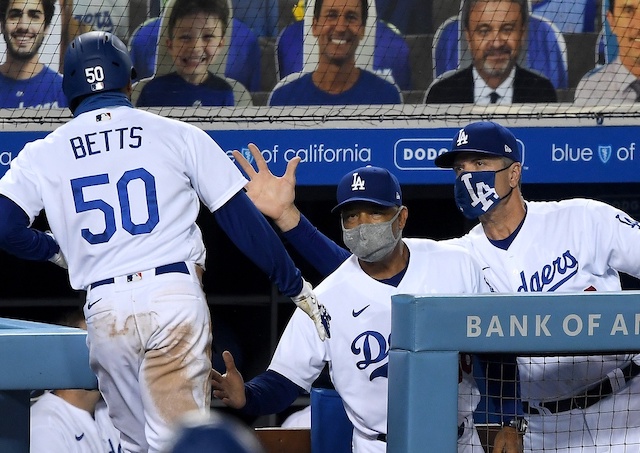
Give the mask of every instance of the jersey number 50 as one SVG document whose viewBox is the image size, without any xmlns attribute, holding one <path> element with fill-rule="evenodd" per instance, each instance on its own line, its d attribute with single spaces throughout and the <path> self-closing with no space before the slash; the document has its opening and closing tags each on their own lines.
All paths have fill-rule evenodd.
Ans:
<svg viewBox="0 0 640 453">
<path fill-rule="evenodd" d="M 159 222 L 155 178 L 146 170 L 142 168 L 126 171 L 116 184 L 123 229 L 133 235 L 145 234 L 151 232 Z M 102 199 L 88 200 L 84 198 L 83 188 L 93 186 L 109 184 L 109 174 L 100 174 L 71 180 L 71 184 L 76 211 L 79 213 L 94 210 L 102 211 L 105 219 L 105 230 L 97 235 L 86 228 L 81 229 L 81 236 L 91 244 L 98 244 L 108 242 L 115 233 L 117 228 L 114 208 Z M 129 199 L 128 186 L 130 182 L 137 179 L 141 180 L 144 184 L 148 218 L 146 222 L 139 224 L 134 223 L 131 216 L 131 208 Z"/>
</svg>

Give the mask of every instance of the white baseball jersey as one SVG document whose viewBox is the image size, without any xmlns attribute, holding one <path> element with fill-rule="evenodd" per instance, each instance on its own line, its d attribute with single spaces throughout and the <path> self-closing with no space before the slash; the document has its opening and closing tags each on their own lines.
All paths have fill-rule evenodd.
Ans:
<svg viewBox="0 0 640 453">
<path fill-rule="evenodd" d="M 523 225 L 507 251 L 491 245 L 479 224 L 465 236 L 447 242 L 461 245 L 470 250 L 483 269 L 488 280 L 496 292 L 546 292 L 621 291 L 618 271 L 640 277 L 640 224 L 623 212 L 608 205 L 594 200 L 575 199 L 556 202 L 527 202 L 527 213 Z M 626 355 L 606 356 L 604 361 L 584 358 L 578 361 L 574 357 L 554 358 L 531 358 L 531 367 L 521 362 L 522 399 L 537 401 L 552 401 L 572 396 L 604 378 L 607 373 L 629 362 L 630 357 Z"/>
<path fill-rule="evenodd" d="M 497 292 L 533 292 L 621 291 L 618 271 L 640 277 L 640 224 L 621 211 L 598 201 L 582 199 L 575 199 L 556 202 L 527 202 L 527 214 L 522 226 L 508 250 L 497 248 L 488 241 L 480 224 L 462 238 L 450 241 L 468 249 L 484 269 L 488 281 Z M 529 427 L 524 439 L 525 450 L 531 452 L 620 452 L 637 451 L 640 446 L 640 400 L 637 394 L 640 384 L 636 378 L 626 388 L 619 369 L 628 364 L 633 355 L 616 355 L 580 357 L 518 357 L 522 399 L 537 409 L 542 402 L 556 401 L 584 393 L 586 389 L 606 379 L 617 382 L 613 398 L 605 398 L 582 411 L 578 409 L 553 414 L 542 408 L 544 416 L 529 416 Z"/>
<path fill-rule="evenodd" d="M 120 434 L 113 424 L 111 419 L 108 413 L 108 409 L 104 399 L 101 398 L 96 405 L 94 412 L 94 419 L 98 427 L 98 430 L 107 448 L 105 452 L 112 453 L 122 453 L 122 448 L 120 445 Z"/>
<path fill-rule="evenodd" d="M 205 264 L 205 250 L 200 231 L 195 222 L 200 206 L 199 197 L 211 211 L 218 209 L 243 187 L 247 181 L 218 145 L 202 130 L 194 126 L 128 107 L 116 107 L 95 110 L 81 114 L 42 139 L 28 144 L 11 163 L 11 167 L 0 181 L 0 192 L 10 198 L 26 212 L 32 221 L 44 207 L 52 231 L 68 263 L 71 286 L 75 289 L 85 289 L 93 282 L 181 261 Z"/>
<path fill-rule="evenodd" d="M 488 291 L 480 269 L 475 262 L 464 250 L 425 239 L 403 239 L 410 251 L 409 267 L 397 288 L 377 281 L 364 273 L 353 255 L 315 289 L 317 296 L 331 314 L 331 337 L 323 342 L 318 338 L 313 325 L 303 313 L 294 312 L 281 338 L 269 368 L 279 373 L 306 390 L 310 390 L 312 384 L 320 374 L 325 364 L 329 364 L 331 378 L 344 403 L 347 414 L 354 426 L 354 451 L 358 453 L 369 452 L 385 452 L 386 444 L 375 439 L 378 434 L 387 432 L 388 356 L 390 345 L 391 313 L 391 295 L 405 293 L 475 293 Z M 480 398 L 469 368 L 461 367 L 459 412 L 459 423 L 475 409 Z"/>
<path fill-rule="evenodd" d="M 30 453 L 120 453 L 119 435 L 107 417 L 100 416 L 97 409 L 95 419 L 86 411 L 70 404 L 52 393 L 45 393 L 32 406 L 30 410 Z"/>
</svg>

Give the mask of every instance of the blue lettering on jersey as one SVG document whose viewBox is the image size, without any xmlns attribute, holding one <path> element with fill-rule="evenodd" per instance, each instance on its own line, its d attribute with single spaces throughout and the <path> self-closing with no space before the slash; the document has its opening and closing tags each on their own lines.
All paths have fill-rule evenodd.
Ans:
<svg viewBox="0 0 640 453">
<path fill-rule="evenodd" d="M 365 331 L 356 337 L 353 341 L 351 346 L 351 350 L 354 355 L 363 357 L 363 359 L 355 363 L 359 370 L 366 370 L 369 366 L 378 364 L 388 358 L 390 338 L 388 342 L 381 333 L 374 331 Z M 379 377 L 388 377 L 388 361 L 372 370 L 369 376 L 370 382 Z"/>
<path fill-rule="evenodd" d="M 108 452 L 109 453 L 122 453 L 122 448 L 120 444 L 118 442 L 117 446 L 117 450 L 115 447 L 111 439 L 108 439 L 109 446 L 110 448 Z"/>
<path fill-rule="evenodd" d="M 111 151 L 112 148 L 119 149 L 135 149 L 142 146 L 142 127 L 126 127 L 124 128 L 110 129 L 77 136 L 70 139 L 71 149 L 76 159 Z"/>
<path fill-rule="evenodd" d="M 90 13 L 83 15 L 74 15 L 74 18 L 78 21 L 83 23 L 89 25 L 92 29 L 105 31 L 113 33 L 114 31 L 114 24 L 109 11 L 105 10 L 106 11 L 99 11 L 94 14 Z"/>
<path fill-rule="evenodd" d="M 629 217 L 618 214 L 617 216 L 616 214 L 616 219 L 620 222 L 631 227 L 631 228 L 635 228 L 640 229 L 640 223 L 637 221 Z"/>
<path fill-rule="evenodd" d="M 536 271 L 528 280 L 523 270 L 520 274 L 522 285 L 518 288 L 517 292 L 540 292 L 546 289 L 547 292 L 552 292 L 561 286 L 578 273 L 579 264 L 576 258 L 567 250 L 560 256 L 553 260 L 551 264 L 545 265 L 540 271 Z"/>
</svg>

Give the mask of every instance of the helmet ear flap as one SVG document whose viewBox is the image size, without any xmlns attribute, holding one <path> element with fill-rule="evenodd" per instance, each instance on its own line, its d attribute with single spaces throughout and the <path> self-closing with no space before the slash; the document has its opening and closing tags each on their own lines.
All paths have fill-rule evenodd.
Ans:
<svg viewBox="0 0 640 453">
<path fill-rule="evenodd" d="M 122 89 L 128 85 L 135 73 L 130 56 L 125 44 L 116 36 L 110 33 L 102 31 L 92 31 L 76 37 L 69 45 L 65 55 L 63 81 L 63 91 L 73 112 L 79 102 L 79 98 L 102 92 Z"/>
</svg>

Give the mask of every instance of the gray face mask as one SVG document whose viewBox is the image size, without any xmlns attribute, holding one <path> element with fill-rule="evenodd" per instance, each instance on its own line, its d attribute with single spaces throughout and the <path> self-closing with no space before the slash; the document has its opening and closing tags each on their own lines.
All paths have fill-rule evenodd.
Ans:
<svg viewBox="0 0 640 453">
<path fill-rule="evenodd" d="M 402 235 L 400 230 L 397 237 L 394 235 L 392 225 L 398 217 L 403 208 L 400 208 L 393 218 L 386 222 L 369 224 L 362 224 L 350 229 L 345 229 L 342 221 L 340 222 L 342 227 L 344 243 L 349 250 L 362 261 L 369 262 L 376 262 L 381 260 L 393 250 L 400 240 Z"/>
</svg>

